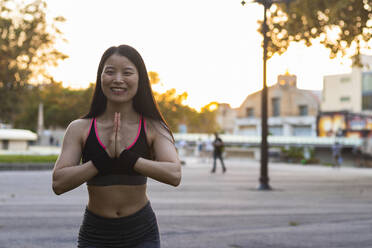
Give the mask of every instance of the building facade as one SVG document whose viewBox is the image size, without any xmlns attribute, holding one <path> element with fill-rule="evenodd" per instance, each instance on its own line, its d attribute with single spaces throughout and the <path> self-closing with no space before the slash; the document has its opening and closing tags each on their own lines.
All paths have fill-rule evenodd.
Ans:
<svg viewBox="0 0 372 248">
<path fill-rule="evenodd" d="M 321 105 L 321 112 L 338 111 L 347 111 L 353 113 L 357 113 L 372 114 L 372 56 L 361 56 L 361 62 L 365 65 L 361 68 L 357 67 L 353 67 L 351 73 L 325 76 L 323 82 L 323 91 Z"/>
<path fill-rule="evenodd" d="M 297 76 L 286 73 L 285 75 L 279 75 L 276 84 L 268 88 L 268 118 L 269 134 L 275 136 L 316 136 L 316 117 L 319 109 L 320 101 L 320 91 L 303 90 L 297 88 Z M 237 111 L 236 123 L 234 133 L 242 135 L 261 136 L 261 90 L 252 94 L 248 95 Z"/>
<path fill-rule="evenodd" d="M 232 134 L 234 133 L 235 126 L 236 110 L 232 108 L 229 104 L 225 103 L 219 103 L 218 106 L 216 116 L 216 121 L 219 127 L 221 133 Z"/>
<path fill-rule="evenodd" d="M 31 142 L 35 142 L 37 139 L 37 135 L 34 133 L 28 130 L 18 129 L 0 129 L 0 152 L 3 151 L 24 151 L 28 149 Z"/>
</svg>

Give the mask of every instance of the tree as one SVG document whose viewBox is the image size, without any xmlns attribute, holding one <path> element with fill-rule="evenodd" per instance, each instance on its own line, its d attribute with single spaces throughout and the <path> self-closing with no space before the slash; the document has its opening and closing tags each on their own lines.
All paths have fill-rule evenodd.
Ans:
<svg viewBox="0 0 372 248">
<path fill-rule="evenodd" d="M 163 93 L 159 93 L 154 90 L 154 96 L 158 104 L 160 110 L 166 120 L 172 131 L 177 132 L 179 131 L 178 128 L 180 124 L 184 124 L 187 126 L 188 132 L 193 133 L 212 133 L 217 131 L 216 116 L 216 108 L 212 108 L 217 104 L 214 102 L 207 105 L 202 108 L 200 114 L 194 109 L 182 103 L 187 99 L 187 93 L 177 94 L 175 89 L 170 89 Z M 157 72 L 149 71 L 149 75 L 150 83 L 153 85 L 160 83 L 160 79 Z"/>
<path fill-rule="evenodd" d="M 52 81 L 52 77 L 47 73 L 46 66 L 56 66 L 58 61 L 68 57 L 54 48 L 56 41 L 63 38 L 60 30 L 58 29 L 57 24 L 64 21 L 64 17 L 55 17 L 51 23 L 47 23 L 46 12 L 46 3 L 42 0 L 37 0 L 27 3 L 20 1 L 0 0 L 0 77 L 0 121 L 4 122 L 13 123 L 16 115 L 20 112 L 20 108 L 22 101 L 21 97 L 25 94 L 25 90 L 29 88 L 30 84 L 43 83 L 48 83 Z"/>
<path fill-rule="evenodd" d="M 188 115 L 191 110 L 188 106 L 183 105 L 182 103 L 187 97 L 187 93 L 184 92 L 183 94 L 177 95 L 175 89 L 170 89 L 163 93 L 154 92 L 154 96 L 158 104 L 160 110 L 167 122 L 173 132 L 177 132 L 179 124 L 184 123 L 186 124 Z"/>
<path fill-rule="evenodd" d="M 160 81 L 159 75 L 158 73 L 153 71 L 149 71 L 148 74 L 151 85 L 155 85 L 159 83 Z"/>
<path fill-rule="evenodd" d="M 59 127 L 66 128 L 69 123 L 73 120 L 81 117 L 88 112 L 90 103 L 94 89 L 94 84 L 90 84 L 88 88 L 76 90 L 68 88 L 64 88 L 60 82 L 52 82 L 44 85 L 37 85 L 30 88 L 23 97 L 28 102 L 22 108 L 19 114 L 17 114 L 14 123 L 16 128 L 24 128 L 36 131 L 37 126 L 38 110 L 39 103 L 42 102 L 44 106 L 44 123 L 46 128 L 54 128 Z"/>
<path fill-rule="evenodd" d="M 286 4 L 276 4 L 271 7 L 268 21 L 269 29 L 268 36 L 271 37 L 268 47 L 268 56 L 270 57 L 276 53 L 281 54 L 286 51 L 291 42 L 297 42 L 304 41 L 307 46 L 311 46 L 315 40 L 319 41 L 326 47 L 330 49 L 330 57 L 334 58 L 339 55 L 344 56 L 350 53 L 355 57 L 354 63 L 360 66 L 360 61 L 359 57 L 362 49 L 370 49 L 371 42 L 370 39 L 372 32 L 371 20 L 372 18 L 372 5 L 371 0 L 296 0 Z"/>
<path fill-rule="evenodd" d="M 216 102 L 212 102 L 208 104 L 201 108 L 200 117 L 200 122 L 199 129 L 201 133 L 213 133 L 217 131 L 219 131 L 219 127 L 217 123 L 216 118 L 217 111 L 219 104 Z"/>
</svg>

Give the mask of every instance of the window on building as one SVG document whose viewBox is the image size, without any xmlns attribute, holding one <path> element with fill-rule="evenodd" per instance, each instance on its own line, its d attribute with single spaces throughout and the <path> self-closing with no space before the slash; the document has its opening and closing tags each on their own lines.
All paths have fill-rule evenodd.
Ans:
<svg viewBox="0 0 372 248">
<path fill-rule="evenodd" d="M 362 77 L 362 88 L 363 92 L 365 92 L 372 91 L 372 72 L 363 72 Z"/>
<path fill-rule="evenodd" d="M 2 149 L 4 150 L 8 150 L 9 148 L 9 140 L 3 140 Z"/>
<path fill-rule="evenodd" d="M 294 126 L 293 127 L 293 136 L 311 136 L 312 134 L 312 130 L 310 125 L 296 125 Z"/>
<path fill-rule="evenodd" d="M 307 116 L 308 114 L 308 106 L 306 105 L 300 105 L 299 108 L 299 115 L 302 116 Z"/>
<path fill-rule="evenodd" d="M 363 94 L 362 99 L 362 110 L 372 110 L 372 94 L 368 95 L 369 94 Z"/>
<path fill-rule="evenodd" d="M 370 72 L 363 72 L 362 77 L 362 110 L 372 110 L 372 73 Z"/>
<path fill-rule="evenodd" d="M 252 125 L 248 125 L 250 126 L 240 126 L 239 129 L 239 134 L 250 136 L 256 136 L 257 134 L 257 127 Z"/>
<path fill-rule="evenodd" d="M 351 81 L 351 78 L 349 77 L 341 77 L 340 80 L 341 83 L 347 83 Z"/>
<path fill-rule="evenodd" d="M 348 96 L 342 96 L 341 98 L 340 96 L 340 101 L 343 102 L 350 102 L 350 97 Z"/>
<path fill-rule="evenodd" d="M 254 117 L 254 109 L 251 107 L 247 108 L 246 109 L 246 116 L 249 117 Z"/>
<path fill-rule="evenodd" d="M 280 98 L 272 98 L 272 116 L 280 116 Z"/>
<path fill-rule="evenodd" d="M 269 126 L 269 134 L 273 136 L 283 136 L 283 127 L 281 126 Z"/>
</svg>

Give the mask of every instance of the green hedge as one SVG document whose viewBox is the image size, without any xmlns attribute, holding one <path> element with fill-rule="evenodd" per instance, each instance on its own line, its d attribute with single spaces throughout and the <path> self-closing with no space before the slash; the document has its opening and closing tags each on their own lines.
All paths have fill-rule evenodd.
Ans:
<svg viewBox="0 0 372 248">
<path fill-rule="evenodd" d="M 0 163 L 55 163 L 55 162 L 57 159 L 58 155 L 0 155 Z"/>
</svg>

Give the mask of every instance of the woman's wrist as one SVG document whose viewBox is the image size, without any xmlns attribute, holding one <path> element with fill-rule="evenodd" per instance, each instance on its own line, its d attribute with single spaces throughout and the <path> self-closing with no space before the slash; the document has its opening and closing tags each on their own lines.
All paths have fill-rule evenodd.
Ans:
<svg viewBox="0 0 372 248">
<path fill-rule="evenodd" d="M 128 168 L 126 169 L 133 170 L 134 170 L 134 166 L 140 157 L 138 154 L 129 150 L 125 150 L 120 156 L 119 159 L 121 163 L 121 166 L 124 166 Z"/>
</svg>

